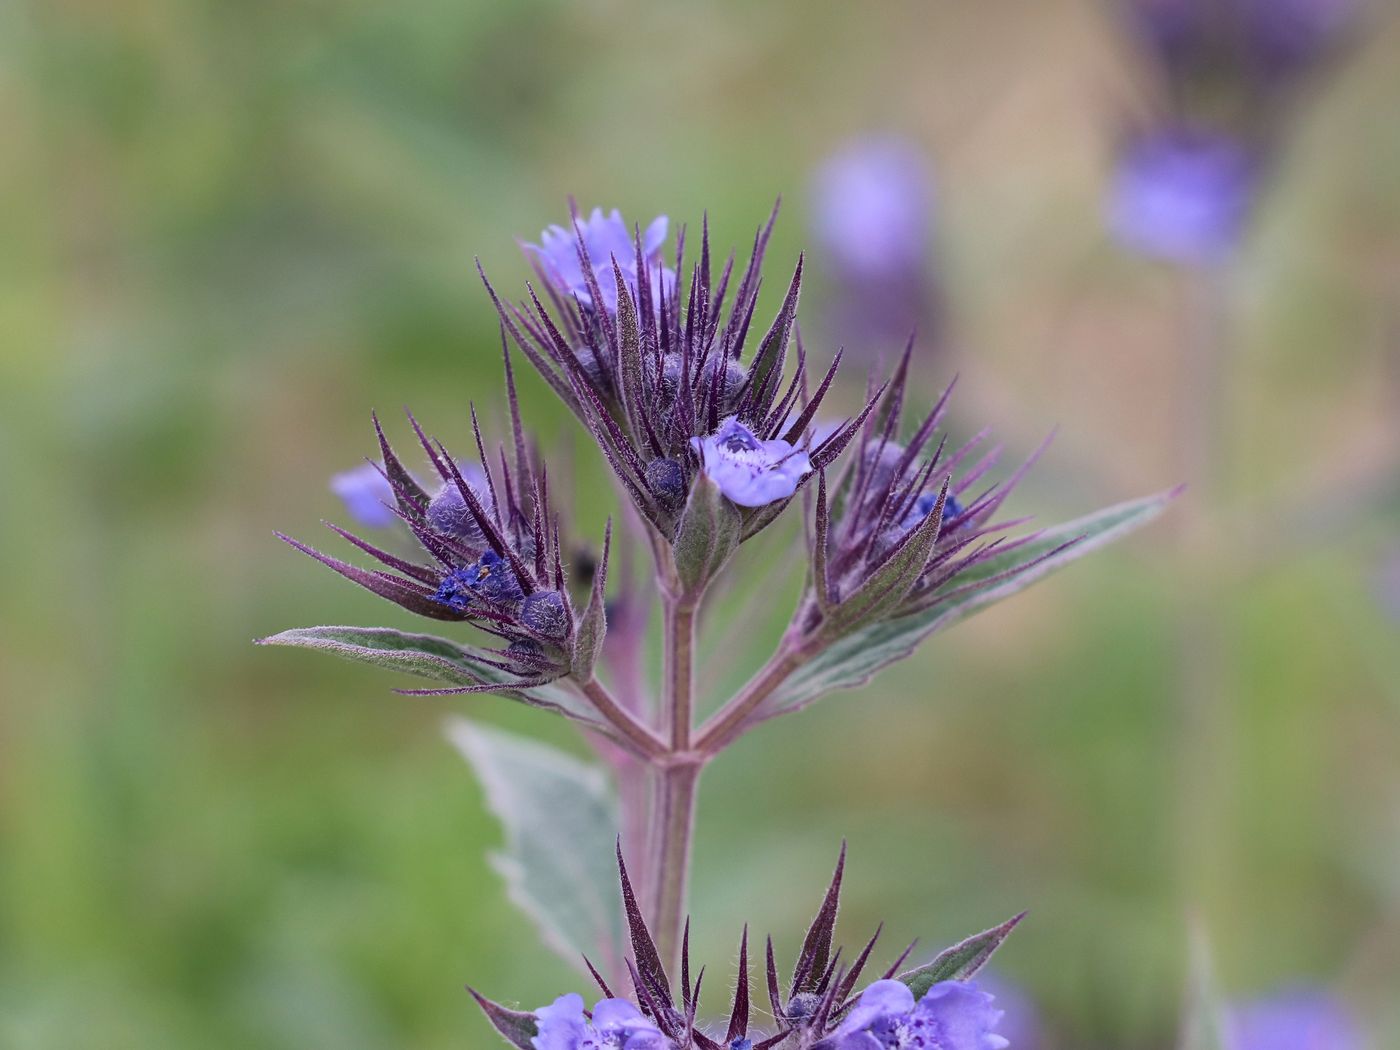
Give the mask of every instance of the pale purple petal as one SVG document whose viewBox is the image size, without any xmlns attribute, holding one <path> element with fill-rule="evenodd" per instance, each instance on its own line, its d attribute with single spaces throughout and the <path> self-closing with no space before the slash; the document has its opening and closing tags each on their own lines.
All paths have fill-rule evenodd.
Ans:
<svg viewBox="0 0 1400 1050">
<path fill-rule="evenodd" d="M 535 1011 L 538 1031 L 531 1041 L 536 1050 L 577 1050 L 588 1031 L 583 1009 L 583 998 L 574 992 L 558 997 L 552 1004 Z"/>
<path fill-rule="evenodd" d="M 840 1036 L 863 1031 L 882 1018 L 907 1015 L 915 1006 L 914 996 L 908 986 L 900 981 L 887 979 L 874 982 L 863 991 L 858 1001 L 836 1031 L 836 1035 Z"/>
<path fill-rule="evenodd" d="M 728 499 L 741 506 L 754 507 L 762 506 L 791 496 L 804 476 L 811 472 L 811 462 L 807 452 L 781 440 L 762 442 L 734 417 L 727 417 L 712 436 L 691 438 L 691 445 L 700 457 L 704 471 Z"/>
<path fill-rule="evenodd" d="M 551 283 L 564 295 L 575 297 L 586 307 L 592 307 L 592 296 L 579 258 L 577 239 L 582 238 L 606 311 L 613 313 L 617 307 L 617 294 L 613 266 L 614 259 L 626 283 L 635 296 L 638 282 L 636 251 L 632 230 L 616 208 L 605 214 L 601 208 L 594 208 L 586 218 L 580 217 L 576 223 L 577 235 L 555 224 L 542 232 L 540 244 L 526 244 L 525 248 L 534 255 Z M 659 252 L 668 230 L 668 218 L 661 216 L 649 223 L 644 235 L 643 252 L 654 297 L 664 287 L 669 297 L 674 294 L 675 274 L 662 265 Z"/>
<path fill-rule="evenodd" d="M 335 475 L 330 480 L 330 488 L 342 501 L 348 514 L 360 525 L 370 528 L 383 528 L 393 525 L 398 519 L 391 508 L 395 501 L 395 493 L 387 478 L 373 464 L 365 463 L 355 468 Z"/>
<path fill-rule="evenodd" d="M 945 1050 L 1001 1050 L 1009 1045 L 1007 1040 L 993 1031 L 1002 1017 L 1002 1011 L 992 1005 L 994 997 L 969 982 L 945 981 L 934 985 L 917 1004 L 909 1020 L 910 1031 L 927 1031 L 937 1037 L 936 1045 Z"/>
</svg>

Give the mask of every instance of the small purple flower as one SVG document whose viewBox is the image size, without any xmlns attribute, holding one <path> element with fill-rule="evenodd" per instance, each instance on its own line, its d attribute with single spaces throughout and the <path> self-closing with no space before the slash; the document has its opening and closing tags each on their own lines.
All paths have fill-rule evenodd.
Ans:
<svg viewBox="0 0 1400 1050">
<path fill-rule="evenodd" d="M 1175 128 L 1150 134 L 1130 143 L 1118 161 L 1107 209 L 1107 221 L 1114 235 L 1125 247 L 1151 257 L 1189 265 L 1206 265 L 1221 261 L 1235 249 L 1242 235 L 1254 195 L 1256 165 L 1249 151 L 1239 141 L 1220 135 Z"/>
<path fill-rule="evenodd" d="M 997 1026 L 999 1033 L 1006 1039 L 1013 1050 L 1040 1050 L 1044 1045 L 1043 1022 L 1036 1005 L 1028 994 L 1019 986 L 997 976 L 989 975 L 984 971 L 978 974 L 978 985 L 993 996 L 1003 1015 Z"/>
<path fill-rule="evenodd" d="M 488 549 L 476 562 L 454 570 L 443 579 L 432 599 L 459 612 L 465 612 L 475 598 L 479 598 L 491 602 L 518 601 L 524 597 L 523 590 L 508 560 Z"/>
<path fill-rule="evenodd" d="M 923 268 L 928 254 L 928 229 L 932 207 L 932 178 L 920 153 L 912 144 L 896 138 L 874 138 L 851 142 L 824 163 L 813 179 L 813 231 L 827 253 L 843 271 L 871 277 L 885 277 Z"/>
<path fill-rule="evenodd" d="M 583 999 L 579 994 L 571 993 L 560 997 L 551 1004 L 536 1011 L 538 1033 L 531 1040 L 535 1050 L 668 1050 L 672 1045 L 659 1029 L 642 1015 L 631 1003 L 617 999 L 602 999 L 594 1008 L 591 1020 L 585 1015 Z"/>
<path fill-rule="evenodd" d="M 747 507 L 760 507 L 791 496 L 804 476 L 811 472 L 812 467 L 807 453 L 780 439 L 761 441 L 735 417 L 731 416 L 723 420 L 717 430 L 708 437 L 691 437 L 691 445 L 701 459 L 703 471 L 718 485 L 722 493 L 735 504 Z"/>
<path fill-rule="evenodd" d="M 588 217 L 575 219 L 575 228 L 582 240 L 606 310 L 614 314 L 617 309 L 617 290 L 612 268 L 614 258 L 633 294 L 637 292 L 638 279 L 636 249 L 632 231 L 616 208 L 606 215 L 596 207 Z M 558 225 L 552 225 L 542 232 L 540 244 L 526 244 L 525 248 L 534 254 L 542 270 L 557 289 L 567 295 L 576 296 L 584 306 L 593 306 L 592 297 L 579 255 L 577 239 L 573 231 Z M 675 272 L 662 264 L 659 251 L 668 233 L 668 217 L 659 215 L 642 233 L 641 244 L 653 300 L 657 302 L 662 291 L 671 297 L 675 290 Z"/>
<path fill-rule="evenodd" d="M 993 1031 L 1003 1014 L 992 1006 L 993 997 L 970 983 L 951 981 L 936 983 L 916 1004 L 912 991 L 899 980 L 879 980 L 867 987 L 856 1005 L 824 1045 L 834 1050 L 1001 1050 L 1010 1044 Z"/>
<path fill-rule="evenodd" d="M 1300 986 L 1266 998 L 1238 1004 L 1228 1011 L 1226 1021 L 1230 1050 L 1363 1050 L 1365 1042 L 1356 1022 L 1345 1006 L 1333 996 L 1320 989 Z"/>
<path fill-rule="evenodd" d="M 392 509 L 395 499 L 394 490 L 380 469 L 371 463 L 366 462 L 350 470 L 336 474 L 331 478 L 330 487 L 333 493 L 341 499 L 348 514 L 359 524 L 368 528 L 387 528 L 399 520 Z"/>
</svg>

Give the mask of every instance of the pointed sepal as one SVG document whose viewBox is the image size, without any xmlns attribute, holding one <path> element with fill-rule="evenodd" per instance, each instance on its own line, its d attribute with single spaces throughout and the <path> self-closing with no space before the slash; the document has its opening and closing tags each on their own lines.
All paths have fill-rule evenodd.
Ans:
<svg viewBox="0 0 1400 1050">
<path fill-rule="evenodd" d="M 934 985 L 943 981 L 967 981 L 977 974 L 1010 933 L 1025 917 L 1026 913 L 1022 912 L 1003 923 L 967 939 L 943 951 L 929 963 L 900 974 L 897 979 L 907 985 L 918 1000 Z"/>
<path fill-rule="evenodd" d="M 487 998 L 468 985 L 467 989 L 498 1033 L 511 1045 L 521 1050 L 534 1050 L 534 1038 L 538 1033 L 538 1024 L 534 1013 L 513 1010 Z"/>
</svg>

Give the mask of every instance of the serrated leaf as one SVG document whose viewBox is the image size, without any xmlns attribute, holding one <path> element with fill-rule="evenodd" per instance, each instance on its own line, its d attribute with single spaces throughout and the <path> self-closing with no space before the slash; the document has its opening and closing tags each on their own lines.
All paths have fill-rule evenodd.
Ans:
<svg viewBox="0 0 1400 1050">
<path fill-rule="evenodd" d="M 483 661 L 469 648 L 438 636 L 399 631 L 395 629 L 352 626 L 321 626 L 293 629 L 259 640 L 259 644 L 300 647 L 325 651 L 347 659 L 402 671 L 453 686 L 501 685 L 500 695 L 518 698 L 531 705 L 557 711 L 577 720 L 596 725 L 598 720 L 590 705 L 582 698 L 558 685 L 548 684 L 519 688 L 508 673 Z"/>
<path fill-rule="evenodd" d="M 493 865 L 505 882 L 508 897 L 532 919 L 549 947 L 584 972 L 583 954 L 602 962 L 605 970 L 621 971 L 622 932 L 612 848 L 618 833 L 618 807 L 602 769 L 545 744 L 455 717 L 447 722 L 447 736 L 473 767 L 485 790 L 488 806 L 504 826 L 505 848 L 491 857 Z"/>
<path fill-rule="evenodd" d="M 953 580 L 948 589 L 960 591 L 957 596 L 922 611 L 875 623 L 846 635 L 800 666 L 770 698 L 766 709 L 773 712 L 801 708 L 828 692 L 861 686 L 884 667 L 909 655 L 928 637 L 1021 590 L 1059 568 L 1125 536 L 1156 518 L 1175 495 L 1174 491 L 1120 504 L 1041 532 L 1033 541 L 973 566 Z M 1001 578 L 1007 571 L 1044 559 L 1010 579 Z M 1054 553 L 1056 549 L 1077 538 L 1074 545 Z"/>
<path fill-rule="evenodd" d="M 1005 939 L 1024 917 L 1024 912 L 1004 923 L 975 935 L 945 950 L 929 963 L 900 974 L 897 979 L 910 987 L 917 1001 L 935 984 L 950 980 L 963 981 L 971 979 L 982 968 Z"/>
</svg>

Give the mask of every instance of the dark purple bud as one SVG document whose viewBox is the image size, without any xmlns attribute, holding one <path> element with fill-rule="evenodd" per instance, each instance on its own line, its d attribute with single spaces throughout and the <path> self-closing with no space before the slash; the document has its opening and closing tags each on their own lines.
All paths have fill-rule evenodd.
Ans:
<svg viewBox="0 0 1400 1050">
<path fill-rule="evenodd" d="M 455 482 L 449 480 L 432 499 L 427 510 L 428 523 L 435 531 L 457 538 L 474 549 L 486 546 L 485 535 Z M 493 507 L 490 488 L 480 467 L 473 464 L 461 466 L 462 477 L 485 511 L 490 513 Z"/>
<path fill-rule="evenodd" d="M 811 1020 L 814 1016 L 820 1004 L 820 997 L 814 993 L 804 992 L 791 997 L 785 1009 L 785 1020 L 790 1023 L 800 1025 Z"/>
<path fill-rule="evenodd" d="M 532 631 L 549 638 L 561 638 L 567 635 L 569 627 L 569 617 L 564 597 L 559 591 L 536 591 L 524 599 L 520 618 L 522 623 Z"/>
<path fill-rule="evenodd" d="M 889 485 L 896 480 L 900 463 L 905 453 L 905 447 L 894 442 L 886 442 L 882 445 L 876 441 L 865 445 L 862 455 L 863 468 L 870 473 L 867 492 L 878 498 L 882 498 Z"/>
<path fill-rule="evenodd" d="M 713 358 L 703 367 L 700 383 L 701 392 L 706 397 L 714 387 L 718 373 L 718 405 L 721 414 L 727 414 L 733 408 L 740 390 L 748 376 L 747 370 L 738 362 L 732 359 L 726 359 L 722 362 Z"/>
<path fill-rule="evenodd" d="M 680 391 L 682 384 L 684 365 L 682 355 L 673 353 L 666 356 L 662 361 L 661 372 L 659 379 L 659 390 L 663 404 L 669 405 L 674 402 Z"/>
<path fill-rule="evenodd" d="M 687 486 L 684 468 L 675 459 L 659 458 L 651 461 L 646 468 L 646 481 L 649 489 L 668 510 L 676 510 L 683 505 L 687 494 Z"/>
<path fill-rule="evenodd" d="M 753 1044 L 750 1039 L 739 1037 L 732 1040 L 728 1045 L 730 1050 L 752 1050 Z"/>
</svg>

